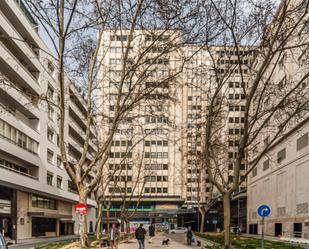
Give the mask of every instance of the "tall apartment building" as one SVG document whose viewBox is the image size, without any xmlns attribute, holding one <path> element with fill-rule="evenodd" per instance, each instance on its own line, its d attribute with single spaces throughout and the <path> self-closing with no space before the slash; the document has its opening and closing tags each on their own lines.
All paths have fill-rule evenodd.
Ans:
<svg viewBox="0 0 309 249">
<path fill-rule="evenodd" d="M 270 216 L 265 220 L 265 233 L 272 236 L 280 236 L 309 238 L 309 206 L 308 164 L 309 160 L 308 149 L 308 111 L 306 110 L 295 116 L 274 143 L 264 154 L 256 167 L 249 176 L 248 183 L 248 203 L 247 207 L 248 217 L 248 232 L 255 234 L 261 234 L 261 220 L 257 214 L 257 209 L 259 205 L 266 204 L 270 206 L 271 212 Z M 294 101 L 295 105 L 299 101 L 308 102 L 308 92 L 309 80 L 307 76 L 302 82 L 300 81 L 308 72 L 308 47 L 305 42 L 308 38 L 308 12 L 303 21 L 298 23 L 296 28 L 291 34 L 286 45 L 293 48 L 277 54 L 273 59 L 278 61 L 272 72 L 268 72 L 264 75 L 274 86 L 272 91 L 277 93 L 264 98 L 262 106 L 266 111 L 279 101 L 282 94 L 299 84 L 298 89 L 291 99 L 285 102 Z M 259 137 L 259 145 L 258 150 L 263 150 L 275 136 L 279 129 L 281 124 L 286 118 L 285 113 L 280 115 L 278 110 L 273 119 L 273 127 L 264 129 L 265 131 Z M 305 13 L 307 1 L 291 1 L 289 7 L 296 20 Z M 294 25 L 293 21 L 288 25 Z M 255 159 L 253 154 L 251 158 Z"/>
<path fill-rule="evenodd" d="M 58 95 L 56 78 L 56 69 L 49 55 L 44 52 L 49 50 L 38 35 L 38 26 L 22 1 L 18 1 L 0 1 L 0 8 L 0 95 L 0 220 L 0 226 L 4 228 L 4 235 L 14 240 L 21 240 L 39 236 L 57 236 L 78 233 L 78 222 L 74 210 L 74 205 L 78 200 L 74 187 L 63 167 L 58 146 L 57 107 L 40 101 L 38 97 L 46 94 L 50 100 L 57 101 Z M 69 120 L 66 130 L 70 153 L 73 157 L 77 157 L 83 140 L 83 122 L 84 101 L 73 84 L 67 84 L 70 95 L 69 107 L 67 113 Z M 94 227 L 95 210 L 93 201 L 89 201 L 90 207 L 89 221 L 90 227 Z"/>
<path fill-rule="evenodd" d="M 167 80 L 171 75 L 176 74 L 180 55 L 180 50 L 172 48 L 170 52 L 165 53 L 164 49 L 172 43 L 178 43 L 181 38 L 179 31 L 141 30 L 135 30 L 133 36 L 130 48 L 128 63 L 136 63 L 137 69 L 133 69 L 133 76 L 127 73 L 122 94 L 127 97 L 129 89 L 135 88 L 150 89 L 160 82 L 158 86 L 141 101 L 127 116 L 119 126 L 113 139 L 110 157 L 108 162 L 109 166 L 108 171 L 112 176 L 106 195 L 114 198 L 112 209 L 112 214 L 120 218 L 120 212 L 124 207 L 124 197 L 132 202 L 130 206 L 124 209 L 136 210 L 131 220 L 133 224 L 136 219 L 149 221 L 156 216 L 159 222 L 169 218 L 174 220 L 177 209 L 182 201 L 182 193 L 181 142 L 179 130 L 181 123 L 181 111 L 179 99 L 181 88 L 178 76 L 171 80 Z M 104 99 L 98 104 L 109 118 L 114 116 L 117 99 L 122 72 L 124 55 L 129 37 L 129 30 L 104 30 L 103 35 L 103 44 L 101 50 L 103 64 L 100 77 Z M 177 101 L 170 101 L 169 97 L 176 97 Z M 132 90 L 133 99 L 136 92 Z M 109 126 L 104 130 L 107 134 Z M 125 70 L 130 71 L 130 65 Z M 142 52 L 146 54 L 141 57 Z M 140 195 L 142 198 L 139 204 Z"/>
<path fill-rule="evenodd" d="M 237 66 L 235 62 L 237 58 L 235 49 L 231 47 L 212 47 L 210 51 L 197 45 L 181 45 L 178 53 L 168 53 L 168 60 L 150 73 L 145 83 L 146 88 L 174 69 L 173 61 L 182 60 L 178 57 L 191 59 L 185 63 L 184 68 L 177 79 L 177 84 L 168 86 L 162 93 L 174 94 L 175 101 L 168 101 L 159 111 L 155 110 L 157 102 L 143 101 L 139 110 L 133 110 L 141 117 L 131 123 L 121 124 L 112 144 L 109 172 L 114 175 L 111 182 L 112 187 L 107 190 L 107 195 L 122 195 L 118 192 L 129 190 L 133 192 L 135 177 L 139 177 L 140 183 L 143 187 L 140 210 L 133 216 L 150 221 L 151 214 L 159 213 L 163 217 L 164 210 L 160 210 L 163 203 L 166 208 L 175 209 L 168 212 L 175 217 L 183 212 L 179 212 L 180 207 L 191 209 L 198 207 L 199 203 L 204 203 L 210 194 L 210 186 L 205 169 L 200 169 L 200 160 L 202 149 L 203 130 L 209 101 L 209 92 L 213 84 L 215 70 L 224 75 L 225 70 L 230 70 L 221 93 L 225 96 L 224 110 L 226 114 L 223 121 L 225 128 L 220 139 L 228 145 L 224 160 L 228 161 L 224 174 L 227 180 L 232 180 L 233 161 L 235 157 L 234 149 L 237 144 L 237 138 L 242 132 L 242 128 L 244 108 L 244 96 Z M 98 105 L 103 105 L 107 116 L 114 116 L 114 103 L 120 81 L 114 75 L 121 71 L 123 65 L 122 60 L 128 39 L 128 30 L 117 31 L 107 30 L 103 33 L 103 44 L 101 52 L 104 66 L 101 72 L 102 90 L 107 98 Z M 153 30 L 135 31 L 129 55 L 138 59 L 137 51 L 141 52 L 152 40 Z M 235 201 L 238 208 L 233 219 L 235 225 L 241 224 L 245 231 L 245 185 L 241 188 L 242 196 L 238 195 Z M 128 130 L 131 137 L 146 133 L 142 146 L 136 146 L 130 154 L 128 159 L 125 153 L 128 149 Z M 133 169 L 133 164 L 128 168 L 120 165 L 123 160 L 134 162 L 138 161 L 138 150 L 145 154 L 142 163 L 142 174 Z M 246 82 L 249 71 L 247 67 L 254 53 L 247 48 L 243 48 L 240 55 L 244 58 L 243 73 Z M 161 51 L 156 45 L 147 56 L 154 56 Z M 122 205 L 118 203 L 111 209 L 120 212 Z M 164 115 L 163 119 L 158 119 L 157 115 Z M 241 171 L 245 172 L 245 161 Z M 171 129 L 171 123 L 178 129 Z M 120 175 L 129 174 L 129 178 Z M 127 188 L 121 187 L 120 181 Z M 140 189 L 136 188 L 135 196 Z M 142 185 L 145 179 L 147 184 Z M 179 32 L 179 40 L 182 34 Z M 142 128 L 136 124 L 142 124 Z M 134 205 L 130 208 L 134 211 Z M 183 219 L 182 223 L 188 222 Z M 209 56 L 211 52 L 214 57 Z M 134 144 L 134 140 L 129 147 Z M 115 167 L 119 169 L 115 171 Z"/>
<path fill-rule="evenodd" d="M 222 123 L 217 125 L 223 127 L 218 130 L 217 139 L 221 141 L 222 146 L 224 146 L 223 153 L 220 160 L 223 168 L 221 171 L 225 178 L 228 182 L 233 180 L 233 163 L 236 158 L 235 147 L 238 147 L 238 136 L 242 134 L 243 130 L 245 103 L 245 96 L 238 66 L 238 59 L 235 47 L 226 47 L 214 46 L 210 48 L 204 48 L 199 45 L 192 46 L 188 45 L 183 48 L 186 57 L 190 59 L 184 70 L 183 77 L 183 93 L 182 97 L 183 119 L 186 128 L 186 132 L 183 136 L 183 166 L 186 170 L 184 177 L 185 187 L 184 195 L 187 206 L 192 206 L 196 207 L 205 204 L 212 194 L 215 198 L 219 194 L 215 188 L 213 194 L 211 184 L 207 177 L 206 169 L 201 167 L 201 161 L 203 141 L 203 136 L 205 132 L 206 117 L 209 104 L 213 95 L 214 89 L 220 85 L 220 81 L 224 82 L 220 91 L 220 95 L 222 99 Z M 243 184 L 233 198 L 232 203 L 232 214 L 231 221 L 233 226 L 240 226 L 242 230 L 246 230 L 246 201 L 245 184 Z M 248 86 L 249 70 L 247 66 L 252 62 L 253 51 L 248 48 L 244 47 L 239 52 L 242 59 L 245 90 Z M 218 221 L 217 227 L 221 226 L 222 218 L 219 212 L 220 206 L 213 206 L 212 215 L 206 216 L 206 228 L 212 230 L 215 226 L 211 220 Z M 245 162 L 242 163 L 241 174 L 244 174 L 246 169 Z M 215 78 L 215 71 L 218 72 L 219 78 Z"/>
</svg>

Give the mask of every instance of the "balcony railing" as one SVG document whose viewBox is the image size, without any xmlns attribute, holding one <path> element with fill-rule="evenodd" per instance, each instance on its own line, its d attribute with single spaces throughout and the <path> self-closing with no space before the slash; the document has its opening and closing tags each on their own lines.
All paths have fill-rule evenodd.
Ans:
<svg viewBox="0 0 309 249">
<path fill-rule="evenodd" d="M 38 24 L 35 19 L 30 12 L 24 2 L 24 0 L 15 0 L 15 1 L 18 5 L 22 11 L 33 27 L 36 31 L 38 31 L 37 26 L 38 28 Z"/>
<path fill-rule="evenodd" d="M 6 170 L 8 170 L 21 175 L 31 178 L 35 180 L 38 180 L 38 177 L 32 175 L 27 173 L 22 172 L 12 168 L 6 166 L 2 164 L 0 164 L 0 168 L 2 168 Z"/>
</svg>

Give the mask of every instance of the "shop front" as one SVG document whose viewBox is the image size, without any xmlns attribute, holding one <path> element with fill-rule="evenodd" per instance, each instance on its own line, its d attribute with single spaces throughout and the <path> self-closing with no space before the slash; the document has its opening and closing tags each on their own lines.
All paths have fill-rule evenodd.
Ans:
<svg viewBox="0 0 309 249">
<path fill-rule="evenodd" d="M 15 190 L 1 186 L 0 187 L 0 229 L 1 233 L 5 236 L 7 240 L 15 240 L 16 234 L 16 226 L 15 221 L 16 213 Z"/>
<path fill-rule="evenodd" d="M 52 237 L 57 236 L 57 219 L 53 218 L 46 218 L 36 217 L 32 217 L 32 237 L 42 237 L 40 236 Z"/>
</svg>

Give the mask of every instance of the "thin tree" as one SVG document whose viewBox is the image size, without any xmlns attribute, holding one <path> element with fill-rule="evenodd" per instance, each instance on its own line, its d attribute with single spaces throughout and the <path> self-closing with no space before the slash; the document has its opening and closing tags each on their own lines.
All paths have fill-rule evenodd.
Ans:
<svg viewBox="0 0 309 249">
<path fill-rule="evenodd" d="M 276 143 L 280 137 L 284 136 L 293 125 L 298 122 L 308 107 L 308 96 L 302 85 L 308 78 L 309 74 L 308 70 L 304 70 L 294 58 L 307 46 L 306 42 L 295 42 L 298 36 L 308 9 L 308 2 L 304 1 L 300 4 L 294 1 L 283 1 L 276 12 L 269 11 L 270 2 L 234 1 L 211 1 L 213 10 L 218 14 L 227 32 L 221 42 L 221 47 L 209 47 L 209 52 L 212 63 L 213 78 L 209 92 L 203 143 L 203 160 L 209 179 L 222 195 L 224 212 L 224 248 L 230 248 L 230 209 L 231 195 L 239 190 L 243 183 L 270 147 Z M 294 63 L 296 71 L 292 74 L 284 67 L 285 63 Z M 242 116 L 231 117 L 228 110 L 243 112 Z M 279 71 L 285 73 L 286 77 L 280 77 Z M 247 171 L 243 170 L 243 164 L 247 164 Z M 265 143 L 261 142 L 261 137 L 265 138 Z M 227 124 L 233 120 L 233 126 Z M 243 8 L 243 6 L 251 6 L 251 8 Z"/>
<path fill-rule="evenodd" d="M 60 148 L 64 167 L 77 188 L 80 202 L 86 203 L 88 196 L 98 184 L 101 178 L 104 166 L 109 156 L 112 139 L 119 124 L 128 118 L 127 114 L 149 95 L 153 94 L 156 89 L 166 82 L 173 81 L 180 73 L 182 69 L 181 65 L 184 61 L 178 61 L 179 65 L 150 87 L 144 88 L 147 78 L 147 72 L 156 70 L 158 61 L 166 63 L 166 55 L 178 49 L 183 42 L 176 30 L 181 28 L 187 23 L 194 25 L 192 18 L 196 12 L 195 5 L 190 7 L 184 0 L 177 6 L 168 2 L 152 2 L 142 0 L 136 1 L 100 1 L 96 0 L 89 2 L 75 0 L 71 1 L 60 0 L 56 2 L 50 0 L 42 2 L 29 0 L 27 4 L 31 11 L 39 20 L 52 44 L 55 55 L 60 98 L 59 109 L 60 116 L 59 123 Z M 101 89 L 100 81 L 104 73 L 102 67 L 107 51 L 101 50 L 107 46 L 103 41 L 103 33 L 107 28 L 117 30 L 128 29 L 128 38 L 126 42 L 122 41 L 122 68 L 119 73 L 118 86 L 118 94 L 116 98 L 114 115 L 110 118 L 100 104 L 106 105 Z M 86 125 L 84 142 L 81 154 L 75 161 L 70 158 L 65 136 L 67 101 L 68 96 L 67 91 L 68 77 L 83 89 L 86 102 L 84 120 Z M 130 49 L 133 43 L 139 38 L 135 36 L 136 30 L 144 30 L 152 29 L 149 35 L 154 38 L 152 42 L 140 48 L 137 54 Z M 92 128 L 97 135 L 108 119 L 108 129 L 104 131 L 104 138 L 94 142 L 97 150 L 93 153 L 89 153 L 90 143 L 92 139 Z M 85 216 L 80 234 L 82 246 L 87 246 L 87 225 Z M 159 46 L 164 47 L 153 57 L 153 51 Z M 162 44 L 162 37 L 166 38 Z M 135 56 L 132 61 L 131 54 Z"/>
</svg>

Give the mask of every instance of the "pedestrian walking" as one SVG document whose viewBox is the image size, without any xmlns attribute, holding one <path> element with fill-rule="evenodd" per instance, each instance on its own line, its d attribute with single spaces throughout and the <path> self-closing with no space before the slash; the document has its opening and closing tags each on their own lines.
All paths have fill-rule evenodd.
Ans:
<svg viewBox="0 0 309 249">
<path fill-rule="evenodd" d="M 136 229 L 135 234 L 135 236 L 137 240 L 139 245 L 139 249 L 145 249 L 145 245 L 144 240 L 145 242 L 145 236 L 147 232 L 146 231 L 143 227 L 143 224 L 139 224 L 141 225 Z"/>
<path fill-rule="evenodd" d="M 153 238 L 155 235 L 155 227 L 154 223 L 150 223 L 152 224 L 149 226 L 149 235 L 150 237 L 148 242 L 151 243 L 153 242 Z"/>
<path fill-rule="evenodd" d="M 187 233 L 187 243 L 190 247 L 192 243 L 192 241 L 193 233 L 191 228 L 189 225 Z"/>
<path fill-rule="evenodd" d="M 111 230 L 110 233 L 110 249 L 118 249 L 118 245 L 120 237 L 120 233 L 117 227 L 116 228 L 116 224 L 112 224 Z"/>
</svg>

